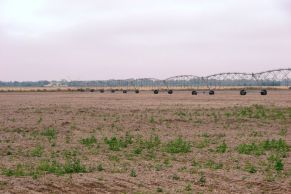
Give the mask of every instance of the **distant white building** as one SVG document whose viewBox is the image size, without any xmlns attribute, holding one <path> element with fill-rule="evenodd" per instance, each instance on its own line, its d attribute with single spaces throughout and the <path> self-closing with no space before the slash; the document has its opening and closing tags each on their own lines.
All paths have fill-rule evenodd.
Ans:
<svg viewBox="0 0 291 194">
<path fill-rule="evenodd" d="M 64 80 L 58 81 L 52 81 L 47 85 L 43 86 L 46 87 L 68 87 L 68 82 L 67 81 L 63 79 Z"/>
</svg>

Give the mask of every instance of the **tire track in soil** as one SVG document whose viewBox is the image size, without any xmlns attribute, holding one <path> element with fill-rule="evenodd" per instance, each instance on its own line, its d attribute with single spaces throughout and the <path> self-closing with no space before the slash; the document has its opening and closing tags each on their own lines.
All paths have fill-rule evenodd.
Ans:
<svg viewBox="0 0 291 194">
<path fill-rule="evenodd" d="M 259 182 L 252 181 L 238 180 L 234 180 L 222 175 L 217 174 L 207 172 L 209 173 L 206 173 L 209 177 L 221 179 L 225 182 L 228 183 L 235 183 L 243 188 L 247 188 L 248 185 L 257 186 L 258 189 L 264 193 L 264 192 L 279 193 L 291 193 L 291 188 L 290 186 L 282 185 L 278 185 L 278 183 Z M 221 191 L 222 184 L 218 185 L 210 185 L 214 188 L 219 188 Z M 226 190 L 229 192 L 230 192 L 230 190 Z M 239 191 L 235 191 L 236 193 Z"/>
</svg>

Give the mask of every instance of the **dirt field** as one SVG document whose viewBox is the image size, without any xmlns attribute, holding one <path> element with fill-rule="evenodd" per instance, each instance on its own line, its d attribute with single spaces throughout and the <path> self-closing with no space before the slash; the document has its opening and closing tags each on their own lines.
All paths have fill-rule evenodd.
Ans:
<svg viewBox="0 0 291 194">
<path fill-rule="evenodd" d="M 255 92 L 242 97 L 236 92 L 220 92 L 213 96 L 202 94 L 195 96 L 185 92 L 155 95 L 151 93 L 129 94 L 89 93 L 40 93 L 0 93 L 0 193 L 191 193 L 291 193 L 291 159 L 290 155 L 291 135 L 291 91 L 275 91 L 266 96 L 262 96 Z"/>
</svg>

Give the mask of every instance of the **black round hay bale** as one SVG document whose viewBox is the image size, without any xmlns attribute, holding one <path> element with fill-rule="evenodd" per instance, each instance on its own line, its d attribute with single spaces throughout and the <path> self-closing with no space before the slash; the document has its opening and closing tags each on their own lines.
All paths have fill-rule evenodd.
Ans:
<svg viewBox="0 0 291 194">
<path fill-rule="evenodd" d="M 159 90 L 154 90 L 154 94 L 158 94 L 159 92 Z"/>
<path fill-rule="evenodd" d="M 198 94 L 197 91 L 193 90 L 195 91 L 192 91 L 192 95 L 197 95 Z"/>
<path fill-rule="evenodd" d="M 168 90 L 168 94 L 173 94 L 173 90 Z"/>
</svg>

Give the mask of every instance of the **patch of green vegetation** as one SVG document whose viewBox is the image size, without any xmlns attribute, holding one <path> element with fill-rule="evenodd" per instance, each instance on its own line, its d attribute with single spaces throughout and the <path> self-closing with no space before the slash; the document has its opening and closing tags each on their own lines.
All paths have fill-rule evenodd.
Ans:
<svg viewBox="0 0 291 194">
<path fill-rule="evenodd" d="M 137 173 L 136 173 L 135 169 L 132 169 L 130 175 L 132 177 L 137 177 Z"/>
<path fill-rule="evenodd" d="M 273 168 L 277 171 L 282 171 L 284 168 L 284 164 L 281 158 L 277 156 L 273 155 L 272 154 L 269 158 L 268 156 L 268 160 L 271 164 Z"/>
<path fill-rule="evenodd" d="M 156 123 L 154 116 L 151 116 L 149 120 L 149 122 L 153 124 L 154 123 Z"/>
<path fill-rule="evenodd" d="M 206 182 L 206 178 L 204 173 L 200 173 L 200 177 L 198 181 L 199 185 L 201 186 L 205 186 Z"/>
<path fill-rule="evenodd" d="M 157 136 L 151 136 L 149 140 L 142 141 L 140 142 L 143 148 L 150 149 L 158 148 L 160 146 L 161 142 L 160 137 L 156 135 Z"/>
<path fill-rule="evenodd" d="M 195 144 L 195 147 L 199 149 L 202 149 L 208 147 L 210 142 L 209 141 L 208 137 L 209 137 L 207 133 L 207 137 L 206 135 L 203 140 Z"/>
<path fill-rule="evenodd" d="M 38 135 L 39 137 L 39 132 L 37 131 L 32 131 L 30 135 L 32 136 L 30 137 L 37 138 Z"/>
<path fill-rule="evenodd" d="M 104 142 L 108 145 L 110 150 L 115 151 L 119 151 L 123 148 L 126 148 L 128 145 L 133 143 L 132 137 L 127 133 L 125 137 L 123 138 L 112 137 L 111 139 L 105 138 Z"/>
<path fill-rule="evenodd" d="M 119 157 L 115 155 L 111 155 L 110 157 L 109 155 L 109 159 L 110 161 L 119 162 L 120 161 Z"/>
<path fill-rule="evenodd" d="M 223 143 L 219 145 L 216 149 L 216 152 L 219 153 L 225 153 L 228 148 L 227 144 L 224 142 Z"/>
<path fill-rule="evenodd" d="M 100 171 L 104 171 L 104 168 L 102 164 L 99 164 L 97 167 L 97 169 L 100 173 Z"/>
<path fill-rule="evenodd" d="M 79 160 L 75 158 L 71 158 L 73 159 L 68 159 L 63 163 L 61 163 L 55 160 L 45 160 L 40 162 L 40 163 L 35 166 L 29 166 L 27 165 L 19 164 L 14 168 L 6 168 L 2 169 L 2 173 L 6 176 L 13 176 L 17 177 L 24 176 L 31 176 L 34 178 L 36 178 L 40 176 L 48 173 L 51 174 L 60 175 L 76 173 L 84 173 L 88 172 L 86 167 L 85 166 L 81 164 L 80 160 Z"/>
<path fill-rule="evenodd" d="M 286 144 L 285 140 L 284 140 L 280 138 L 279 140 L 275 140 L 275 139 L 270 140 L 268 139 L 262 142 L 261 142 L 260 146 L 261 145 L 267 150 L 275 149 L 276 150 L 284 150 L 288 149 L 288 145 Z"/>
<path fill-rule="evenodd" d="M 76 173 L 85 173 L 87 172 L 87 168 L 83 165 L 81 164 L 80 160 L 73 158 L 75 159 L 70 159 L 66 160 L 64 164 L 60 163 L 55 160 L 46 161 L 42 161 L 37 168 L 37 170 L 48 173 L 59 175 L 69 174 Z"/>
<path fill-rule="evenodd" d="M 214 170 L 221 169 L 223 168 L 223 164 L 221 163 L 217 163 L 212 160 L 207 160 L 205 164 L 203 165 L 207 168 L 214 169 Z"/>
<path fill-rule="evenodd" d="M 234 110 L 233 115 L 237 117 L 239 119 L 243 118 L 244 119 L 256 119 L 267 120 L 265 119 L 272 120 L 279 120 L 283 121 L 286 120 L 286 115 L 288 115 L 288 113 L 289 109 L 285 109 L 276 107 L 268 107 L 261 105 L 256 105 L 258 104 L 246 107 L 241 107 Z"/>
<path fill-rule="evenodd" d="M 267 113 L 268 109 L 261 105 L 253 105 L 249 107 L 244 107 L 240 108 L 236 113 L 236 116 L 240 118 L 248 118 L 265 119 L 267 117 Z"/>
<path fill-rule="evenodd" d="M 286 157 L 287 155 L 288 150 L 289 152 L 289 147 L 286 142 L 286 141 L 281 139 L 277 140 L 273 139 L 272 140 L 268 140 L 264 141 L 260 144 L 264 149 L 264 150 L 268 151 L 272 150 L 277 152 L 276 153 L 283 157 Z"/>
<path fill-rule="evenodd" d="M 39 146 L 35 147 L 32 151 L 31 149 L 31 156 L 36 157 L 41 157 L 43 155 L 44 151 L 44 150 L 43 146 L 37 145 Z"/>
<path fill-rule="evenodd" d="M 232 114 L 230 112 L 226 112 L 224 113 L 225 117 L 230 118 Z"/>
<path fill-rule="evenodd" d="M 250 143 L 252 144 L 241 144 L 236 148 L 237 150 L 240 154 L 253 155 L 262 155 L 264 152 L 261 147 L 254 143 Z"/>
<path fill-rule="evenodd" d="M 245 168 L 244 167 L 245 171 L 246 171 L 250 173 L 256 173 L 257 171 L 256 167 L 250 163 L 248 163 L 250 162 L 246 163 Z"/>
<path fill-rule="evenodd" d="M 18 177 L 25 176 L 26 174 L 24 168 L 24 166 L 20 164 L 19 164 L 15 167 L 17 168 L 12 169 L 14 168 L 9 168 L 5 169 L 7 168 L 2 169 L 2 171 L 5 176 L 10 176 L 8 177 L 13 176 Z"/>
<path fill-rule="evenodd" d="M 57 132 L 55 128 L 49 128 L 45 129 L 42 133 L 41 131 L 41 135 L 47 137 L 49 141 L 54 140 L 57 138 Z"/>
<path fill-rule="evenodd" d="M 176 139 L 169 142 L 165 145 L 165 151 L 169 153 L 187 153 L 192 151 L 192 147 L 190 143 L 188 141 L 184 140 L 180 137 Z"/>
<path fill-rule="evenodd" d="M 41 172 L 45 172 L 58 175 L 63 175 L 64 173 L 63 167 L 60 163 L 55 160 L 48 160 L 44 161 L 41 161 L 37 168 L 37 170 Z"/>
<path fill-rule="evenodd" d="M 172 167 L 171 160 L 168 158 L 166 158 L 163 162 L 163 164 L 167 167 Z"/>
<path fill-rule="evenodd" d="M 192 187 L 192 185 L 191 184 L 187 184 L 185 187 L 185 191 L 189 191 L 188 192 L 193 190 Z"/>
<path fill-rule="evenodd" d="M 136 155 L 138 155 L 142 153 L 145 148 L 148 152 L 147 151 L 147 156 L 152 159 L 153 158 L 155 157 L 155 153 L 154 151 L 158 149 L 160 147 L 161 141 L 159 137 L 159 136 L 155 135 L 157 136 L 151 136 L 149 139 L 145 140 L 140 138 L 137 142 L 138 142 L 138 145 L 133 149 L 133 153 Z"/>
<path fill-rule="evenodd" d="M 140 147 L 136 147 L 138 148 L 134 148 L 133 153 L 137 155 L 141 154 L 143 149 Z"/>
<path fill-rule="evenodd" d="M 192 166 L 196 168 L 201 168 L 201 164 L 195 160 L 194 160 L 191 165 Z"/>
<path fill-rule="evenodd" d="M 187 115 L 187 113 L 183 111 L 179 110 L 181 111 L 176 112 L 175 114 L 180 117 L 186 117 Z"/>
<path fill-rule="evenodd" d="M 277 140 L 271 139 L 273 140 L 266 140 L 257 144 L 256 143 L 246 144 L 241 144 L 237 147 L 237 151 L 241 154 L 254 155 L 260 155 L 265 154 L 266 151 L 275 151 L 278 155 L 279 153 L 282 157 L 286 157 L 289 150 L 289 146 L 287 145 L 286 141 L 281 139 Z"/>
<path fill-rule="evenodd" d="M 155 165 L 155 169 L 156 171 L 160 171 L 164 169 L 162 164 L 159 163 Z"/>
<path fill-rule="evenodd" d="M 156 191 L 159 192 L 163 192 L 163 189 L 159 187 L 158 187 Z"/>
<path fill-rule="evenodd" d="M 97 138 L 96 140 L 95 136 L 91 135 L 93 136 L 86 138 L 80 140 L 80 143 L 89 148 L 93 146 L 93 145 L 97 143 Z"/>
</svg>

